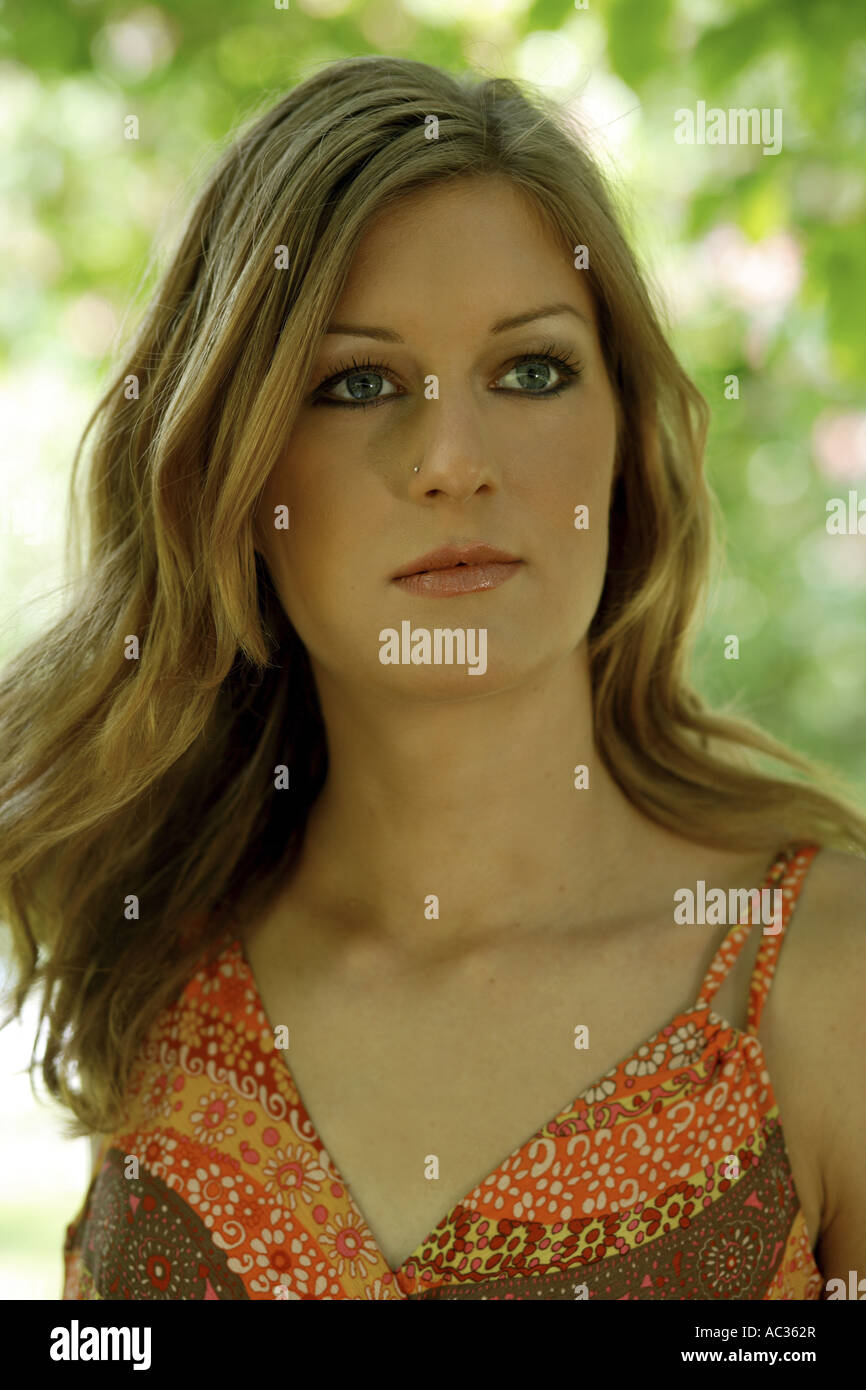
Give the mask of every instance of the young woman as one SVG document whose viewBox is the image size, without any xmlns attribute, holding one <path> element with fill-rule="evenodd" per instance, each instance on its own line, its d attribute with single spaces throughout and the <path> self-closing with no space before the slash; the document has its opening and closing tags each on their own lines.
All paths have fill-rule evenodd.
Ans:
<svg viewBox="0 0 866 1390">
<path fill-rule="evenodd" d="M 866 1040 L 861 1009 L 866 820 L 755 726 L 710 712 L 687 683 L 687 641 L 709 571 L 711 503 L 702 468 L 708 409 L 667 346 L 600 174 L 564 116 L 508 81 L 459 79 L 416 62 L 376 57 L 337 62 L 298 86 L 233 142 L 207 184 L 136 339 L 92 419 L 102 418 L 90 468 L 90 543 L 64 620 L 9 668 L 2 689 L 2 901 L 21 963 L 17 1007 L 38 980 L 44 989 L 46 1085 L 95 1139 L 93 1182 L 67 1236 L 65 1298 L 473 1298 L 820 1299 L 830 1279 L 866 1265 L 866 1106 L 856 1073 Z M 812 779 L 769 772 L 768 756 Z"/>
</svg>

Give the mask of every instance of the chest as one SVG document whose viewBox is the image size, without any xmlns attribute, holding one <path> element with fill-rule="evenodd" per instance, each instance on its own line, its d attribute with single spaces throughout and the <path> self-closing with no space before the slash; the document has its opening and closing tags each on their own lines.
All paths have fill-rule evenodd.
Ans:
<svg viewBox="0 0 866 1390">
<path fill-rule="evenodd" d="M 684 950 L 681 936 L 659 946 L 649 962 L 644 939 L 597 950 L 589 967 L 585 951 L 561 940 L 524 953 L 501 952 L 445 969 L 418 970 L 381 957 L 351 970 L 324 969 L 301 951 L 277 953 L 264 942 L 246 941 L 245 950 L 270 1024 L 287 1024 L 291 1044 L 284 1058 L 314 1126 L 391 1269 L 399 1268 L 453 1208 L 581 1093 L 599 1083 L 606 1072 L 637 1051 L 665 1023 L 696 999 L 712 950 L 707 942 Z M 817 1235 L 817 1211 L 812 1187 L 806 1122 L 795 1115 L 786 1137 L 795 1180 L 811 1234 Z M 716 1010 L 740 1027 L 745 1023 L 744 965 L 717 995 Z"/>
</svg>

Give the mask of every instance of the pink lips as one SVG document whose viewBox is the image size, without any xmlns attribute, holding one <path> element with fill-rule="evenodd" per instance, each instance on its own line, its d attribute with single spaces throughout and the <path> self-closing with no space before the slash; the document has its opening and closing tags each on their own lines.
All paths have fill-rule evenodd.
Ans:
<svg viewBox="0 0 866 1390">
<path fill-rule="evenodd" d="M 522 563 L 519 559 L 501 550 L 482 544 L 453 547 L 444 547 L 412 561 L 392 576 L 392 580 L 407 591 L 424 596 L 450 596 L 495 588 L 514 575 Z"/>
</svg>

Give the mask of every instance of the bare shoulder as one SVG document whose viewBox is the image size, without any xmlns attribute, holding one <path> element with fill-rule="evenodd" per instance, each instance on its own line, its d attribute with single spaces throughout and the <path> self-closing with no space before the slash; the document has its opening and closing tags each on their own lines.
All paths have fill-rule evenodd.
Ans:
<svg viewBox="0 0 866 1390">
<path fill-rule="evenodd" d="M 824 849 L 816 855 L 806 875 L 779 957 L 778 969 L 762 1017 L 760 1032 L 780 1058 L 784 1054 L 786 1075 L 794 1079 L 809 1111 L 815 1139 L 814 1153 L 821 1187 L 821 1231 L 818 1256 L 824 1278 L 844 1277 L 859 1265 L 861 1275 L 866 1275 L 866 1184 L 863 1179 L 862 1155 L 866 1147 L 866 1093 L 862 1085 L 862 1060 L 866 1050 L 866 858 Z"/>
<path fill-rule="evenodd" d="M 823 848 L 815 856 L 805 876 L 792 920 L 789 940 L 784 951 L 814 965 L 824 962 L 832 969 L 837 960 L 841 964 L 840 952 L 860 951 L 863 944 L 864 910 L 866 906 L 866 857 Z M 832 958 L 826 949 L 831 941 L 833 946 Z"/>
<path fill-rule="evenodd" d="M 839 1040 L 852 1003 L 862 1000 L 866 938 L 866 858 L 831 850 L 821 850 L 815 857 L 805 877 L 787 935 L 782 956 L 790 986 L 798 991 L 800 1006 L 825 1019 L 829 1036 Z"/>
</svg>

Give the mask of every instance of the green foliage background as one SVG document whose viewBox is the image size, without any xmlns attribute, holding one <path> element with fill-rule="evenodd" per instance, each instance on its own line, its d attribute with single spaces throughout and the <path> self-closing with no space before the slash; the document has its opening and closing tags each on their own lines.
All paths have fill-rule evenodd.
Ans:
<svg viewBox="0 0 866 1390">
<path fill-rule="evenodd" d="M 861 805 L 866 799 L 864 620 L 866 613 L 866 535 L 828 536 L 825 503 L 854 489 L 866 500 L 866 337 L 862 325 L 866 302 L 866 15 L 849 0 L 590 0 L 582 10 L 573 0 L 291 0 L 285 9 L 268 0 L 178 0 L 140 5 L 94 0 L 9 0 L 0 7 L 0 256 L 0 401 L 4 418 L 0 464 L 1 660 L 36 631 L 47 613 L 42 588 L 60 579 L 66 485 L 74 444 L 106 376 L 111 345 L 144 300 L 143 272 L 154 245 L 171 244 L 187 199 L 220 147 L 247 115 L 322 64 L 347 55 L 374 52 L 406 55 L 456 70 L 471 67 L 528 78 L 567 101 L 588 106 L 638 254 L 652 279 L 678 351 L 714 410 L 707 467 L 725 518 L 728 561 L 696 649 L 696 680 L 708 696 L 754 715 L 773 733 L 846 775 Z M 59 1232 L 81 1201 L 86 1163 L 70 1164 L 8 1092 L 6 1104 L 21 1179 L 16 1199 L 0 1204 L 0 1297 L 57 1297 Z M 782 109 L 784 149 L 770 157 L 759 147 L 681 146 L 673 140 L 674 111 L 706 106 Z M 727 634 L 740 636 L 739 661 L 723 658 Z M 139 117 L 140 140 L 123 139 L 123 119 Z M 725 379 L 739 377 L 739 399 L 726 399 Z"/>
</svg>

